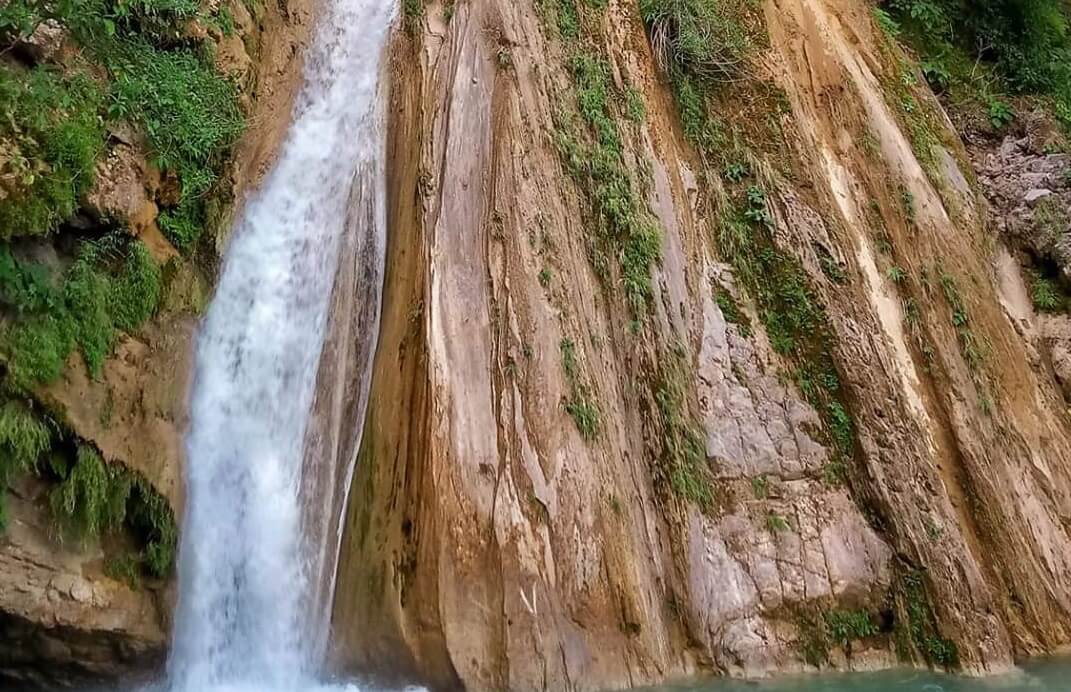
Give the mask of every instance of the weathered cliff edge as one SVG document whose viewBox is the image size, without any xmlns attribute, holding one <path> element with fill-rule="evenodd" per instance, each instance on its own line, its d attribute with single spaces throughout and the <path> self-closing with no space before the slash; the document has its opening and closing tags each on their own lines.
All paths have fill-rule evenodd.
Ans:
<svg viewBox="0 0 1071 692">
<path fill-rule="evenodd" d="M 1071 430 L 1017 266 L 1005 256 L 962 145 L 922 80 L 897 60 L 862 0 L 767 0 L 762 7 L 770 44 L 755 68 L 779 97 L 764 113 L 759 94 L 727 101 L 718 117 L 743 129 L 771 117 L 784 143 L 754 146 L 735 172 L 712 169 L 687 140 L 634 2 L 612 2 L 598 13 L 589 48 L 607 61 L 613 92 L 640 97 L 646 117 L 620 123 L 623 162 L 660 232 L 660 257 L 639 325 L 622 295 L 617 261 L 596 232 L 588 194 L 563 163 L 562 111 L 576 104 L 566 50 L 546 20 L 548 3 L 472 1 L 430 5 L 396 38 L 391 57 L 387 274 L 383 319 L 365 431 L 346 524 L 335 608 L 336 659 L 340 667 L 417 676 L 444 688 L 528 690 L 622 687 L 708 672 L 755 676 L 827 666 L 856 669 L 926 661 L 980 674 L 1004 671 L 1019 657 L 1055 650 L 1071 639 Z M 767 309 L 735 274 L 720 226 L 736 182 L 747 175 L 761 192 L 751 208 L 771 231 L 774 253 L 803 268 L 812 295 L 824 308 L 842 410 L 815 408 L 808 381 L 773 341 Z M 938 117 L 922 151 L 895 93 Z M 690 439 L 693 430 L 705 451 L 701 468 L 666 465 Z M 681 493 L 681 468 L 698 476 L 709 490 Z M 838 616 L 865 613 L 864 626 L 836 628 Z"/>
</svg>

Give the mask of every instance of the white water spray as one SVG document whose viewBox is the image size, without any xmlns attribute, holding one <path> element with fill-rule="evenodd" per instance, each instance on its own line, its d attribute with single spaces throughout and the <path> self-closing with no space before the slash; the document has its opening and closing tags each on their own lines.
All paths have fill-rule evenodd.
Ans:
<svg viewBox="0 0 1071 692">
<path fill-rule="evenodd" d="M 218 286 L 198 338 L 190 429 L 187 439 L 187 499 L 179 560 L 179 599 L 167 686 L 176 691 L 314 689 L 325 634 L 324 571 L 333 572 L 338 538 L 329 534 L 338 521 L 317 516 L 318 509 L 336 511 L 350 472 L 315 460 L 316 474 L 310 474 L 304 462 L 321 356 L 331 316 L 332 290 L 337 276 L 359 273 L 339 264 L 339 251 L 375 252 L 371 282 L 381 281 L 384 141 L 379 94 L 384 48 L 394 9 L 391 0 L 325 0 L 290 130 L 271 172 L 245 205 L 228 250 Z M 378 316 L 379 284 L 370 292 L 375 304 L 369 313 Z M 369 213 L 356 213 L 353 206 L 362 205 Z"/>
</svg>

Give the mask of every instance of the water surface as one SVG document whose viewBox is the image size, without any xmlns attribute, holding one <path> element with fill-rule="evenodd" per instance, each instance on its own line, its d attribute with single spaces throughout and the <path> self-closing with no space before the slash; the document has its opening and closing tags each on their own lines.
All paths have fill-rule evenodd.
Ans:
<svg viewBox="0 0 1071 692">
<path fill-rule="evenodd" d="M 856 673 L 788 677 L 770 681 L 744 681 L 717 679 L 706 682 L 645 688 L 646 692 L 1071 692 L 1071 659 L 1054 659 L 1034 662 L 1022 666 L 1020 670 L 1006 675 L 987 678 L 968 678 L 911 670 L 902 670 L 868 674 Z"/>
</svg>

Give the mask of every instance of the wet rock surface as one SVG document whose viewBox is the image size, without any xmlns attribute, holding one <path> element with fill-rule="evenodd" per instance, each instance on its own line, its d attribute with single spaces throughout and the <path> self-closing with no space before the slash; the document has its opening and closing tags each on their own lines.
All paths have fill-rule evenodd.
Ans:
<svg viewBox="0 0 1071 692">
<path fill-rule="evenodd" d="M 1018 656 L 1053 650 L 1068 641 L 1071 539 L 1063 521 L 1070 498 L 1071 440 L 1058 378 L 1039 356 L 1022 277 L 1014 263 L 1005 283 L 992 269 L 993 234 L 962 143 L 942 115 L 933 150 L 917 152 L 885 83 L 901 79 L 865 4 L 852 0 L 774 0 L 763 5 L 771 46 L 761 63 L 792 111 L 781 122 L 793 164 L 771 160 L 764 182 L 776 247 L 799 262 L 826 311 L 858 445 L 840 483 L 826 475 L 833 457 L 827 412 L 807 403 L 796 370 L 772 349 L 763 314 L 726 268 L 716 235 L 723 170 L 705 170 L 679 129 L 676 109 L 633 8 L 611 4 L 594 40 L 617 90 L 637 89 L 645 105 L 643 123 L 622 126 L 624 158 L 660 231 L 660 260 L 653 272 L 651 305 L 638 331 L 614 281 L 600 280 L 592 261 L 597 223 L 562 161 L 560 109 L 573 102 L 569 56 L 535 4 L 488 1 L 445 7 L 433 2 L 395 46 L 391 69 L 390 236 L 383 328 L 347 525 L 336 599 L 337 665 L 368 671 L 390 659 L 393 673 L 469 689 L 597 689 L 629 686 L 706 672 L 750 676 L 813 670 L 811 618 L 857 609 L 873 613 L 877 633 L 828 652 L 823 665 L 858 670 L 926 659 L 929 650 L 955 646 L 961 668 L 975 674 L 1006 671 Z M 659 399 L 680 382 L 681 418 L 695 422 L 714 496 L 707 509 L 665 493 Z M 1062 192 L 1055 161 L 1043 157 L 1006 185 L 1008 238 Z M 599 432 L 586 438 L 566 409 L 580 380 L 599 409 Z M 732 323 L 711 290 L 729 290 L 739 307 Z M 743 102 L 718 114 L 746 129 Z M 1056 257 L 1062 240 L 1058 232 L 1037 245 Z M 942 114 L 933 94 L 918 92 L 918 102 Z M 576 362 L 573 375 L 562 364 L 565 343 Z"/>
</svg>

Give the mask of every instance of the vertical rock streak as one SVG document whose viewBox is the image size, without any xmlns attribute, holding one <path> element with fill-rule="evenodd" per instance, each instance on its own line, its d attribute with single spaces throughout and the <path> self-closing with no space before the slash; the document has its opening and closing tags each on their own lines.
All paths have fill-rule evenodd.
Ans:
<svg viewBox="0 0 1071 692">
<path fill-rule="evenodd" d="M 245 205 L 228 251 L 218 288 L 197 342 L 195 379 L 188 438 L 187 502 L 180 558 L 180 592 L 168 684 L 175 690 L 295 688 L 304 684 L 322 654 L 325 610 L 337 551 L 337 520 L 323 514 L 341 511 L 352 453 L 345 452 L 343 427 L 361 419 L 336 415 L 348 398 L 359 403 L 362 395 L 344 383 L 324 381 L 331 372 L 345 377 L 349 359 L 374 348 L 382 263 L 382 116 L 377 104 L 383 49 L 393 13 L 392 4 L 373 0 L 334 0 L 324 8 L 287 139 L 271 172 Z M 323 411 L 333 412 L 328 424 L 312 422 Z"/>
</svg>

